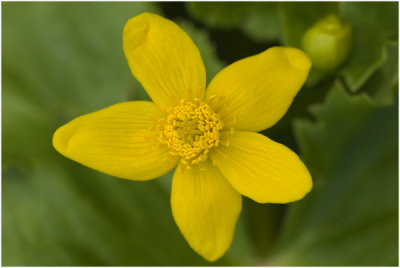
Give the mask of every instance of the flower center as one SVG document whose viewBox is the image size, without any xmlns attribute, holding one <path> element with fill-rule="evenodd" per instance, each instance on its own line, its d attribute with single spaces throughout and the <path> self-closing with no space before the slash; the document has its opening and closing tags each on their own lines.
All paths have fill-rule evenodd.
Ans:
<svg viewBox="0 0 400 268">
<path fill-rule="evenodd" d="M 159 128 L 161 129 L 160 142 L 166 144 L 171 149 L 171 154 L 182 156 L 181 160 L 188 166 L 191 164 L 197 164 L 207 159 L 207 154 L 211 148 L 218 146 L 220 133 L 219 132 L 223 127 L 223 123 L 219 115 L 215 113 L 207 104 L 197 100 L 191 101 L 181 100 L 180 104 L 173 108 L 171 108 L 166 112 L 168 113 L 167 117 L 159 120 Z"/>
</svg>

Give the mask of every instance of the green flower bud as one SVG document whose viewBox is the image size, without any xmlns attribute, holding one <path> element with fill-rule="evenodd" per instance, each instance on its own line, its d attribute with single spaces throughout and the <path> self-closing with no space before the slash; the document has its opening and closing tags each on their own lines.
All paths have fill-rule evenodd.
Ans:
<svg viewBox="0 0 400 268">
<path fill-rule="evenodd" d="M 352 30 L 350 25 L 342 21 L 336 15 L 330 15 L 319 21 L 304 34 L 302 41 L 303 50 L 309 55 L 315 68 L 325 71 L 331 71 L 335 69 L 344 62 L 347 58 L 351 49 L 352 41 Z"/>
</svg>

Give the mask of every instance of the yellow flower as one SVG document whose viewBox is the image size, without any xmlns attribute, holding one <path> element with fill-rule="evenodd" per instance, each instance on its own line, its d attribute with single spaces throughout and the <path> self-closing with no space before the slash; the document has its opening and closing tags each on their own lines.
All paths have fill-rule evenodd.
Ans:
<svg viewBox="0 0 400 268">
<path fill-rule="evenodd" d="M 312 187 L 311 177 L 307 169 L 296 154 L 286 147 L 256 132 L 271 127 L 285 114 L 293 99 L 305 81 L 312 63 L 303 52 L 295 48 L 273 47 L 259 54 L 236 62 L 222 70 L 211 82 L 206 89 L 206 78 L 205 69 L 199 51 L 190 38 L 181 28 L 171 21 L 154 14 L 144 13 L 128 20 L 123 32 L 123 49 L 134 77 L 141 83 L 153 101 L 134 101 L 119 103 L 99 111 L 81 116 L 61 127 L 54 133 L 53 144 L 59 153 L 86 166 L 116 177 L 141 181 L 153 179 L 165 174 L 177 165 L 172 181 L 171 204 L 174 219 L 183 235 L 193 249 L 209 261 L 217 260 L 226 252 L 232 242 L 235 226 L 241 210 L 243 195 L 261 203 L 286 203 L 301 199 Z"/>
</svg>

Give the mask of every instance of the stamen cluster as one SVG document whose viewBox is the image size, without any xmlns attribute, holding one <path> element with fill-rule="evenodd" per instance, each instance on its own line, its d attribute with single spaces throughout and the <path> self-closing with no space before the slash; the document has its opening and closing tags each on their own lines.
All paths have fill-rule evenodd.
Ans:
<svg viewBox="0 0 400 268">
<path fill-rule="evenodd" d="M 171 154 L 178 155 L 182 157 L 181 161 L 187 165 L 196 164 L 201 162 L 207 159 L 207 155 L 211 148 L 218 146 L 220 134 L 219 132 L 223 127 L 223 123 L 219 115 L 214 112 L 207 104 L 198 100 L 192 101 L 181 100 L 180 104 L 167 110 L 168 116 L 159 120 L 159 128 L 161 132 L 159 139 L 162 143 L 166 144 L 171 150 Z"/>
</svg>

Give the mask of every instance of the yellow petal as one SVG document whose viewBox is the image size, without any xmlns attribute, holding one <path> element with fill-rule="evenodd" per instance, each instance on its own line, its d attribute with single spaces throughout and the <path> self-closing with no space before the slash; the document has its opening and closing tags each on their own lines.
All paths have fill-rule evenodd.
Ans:
<svg viewBox="0 0 400 268">
<path fill-rule="evenodd" d="M 235 229 L 235 225 L 240 213 L 242 204 L 241 197 L 229 184 L 224 178 L 217 168 L 208 160 L 199 165 L 194 165 L 189 169 L 184 169 L 183 165 L 179 164 L 173 178 L 171 197 L 171 205 L 174 218 L 183 235 L 193 249 L 209 261 L 214 261 L 222 256 L 228 249 L 232 241 Z"/>
<path fill-rule="evenodd" d="M 225 121 L 232 121 L 233 118 L 237 117 L 235 129 L 249 131 L 260 131 L 273 125 L 285 114 L 293 99 L 304 83 L 306 79 L 311 66 L 310 60 L 303 52 L 296 48 L 280 47 L 273 47 L 257 55 L 236 62 L 222 70 L 211 82 L 207 89 L 206 95 L 208 99 L 214 95 L 224 98 L 225 106 L 223 105 L 217 110 Z M 212 103 L 216 103 L 219 98 L 213 98 Z"/>
<path fill-rule="evenodd" d="M 166 173 L 176 165 L 177 159 L 170 156 L 169 151 L 165 146 L 160 147 L 157 137 L 157 131 L 150 130 L 151 126 L 156 124 L 155 120 L 162 115 L 154 103 L 143 101 L 136 101 L 132 102 L 123 102 L 95 112 L 78 117 L 60 128 L 56 131 L 53 137 L 53 145 L 59 153 L 71 159 L 84 165 L 107 174 L 122 178 L 136 180 L 146 180 L 158 177 Z"/>
<path fill-rule="evenodd" d="M 188 35 L 177 25 L 173 22 L 157 15 L 146 12 L 132 18 L 127 22 L 123 31 L 123 49 L 132 73 L 141 84 L 155 103 L 162 107 L 170 107 L 175 105 L 180 99 L 190 99 L 195 97 L 202 98 L 204 94 L 206 79 L 205 68 L 198 49 Z"/>
<path fill-rule="evenodd" d="M 231 135 L 222 136 L 222 139 L 229 140 L 230 144 L 228 147 L 222 145 L 210 152 L 210 156 L 224 176 L 239 193 L 250 198 L 259 203 L 285 203 L 295 201 L 300 199 L 312 189 L 312 182 L 310 174 L 305 166 L 296 154 L 282 144 L 277 143 L 262 135 L 257 133 L 247 132 L 236 132 Z"/>
</svg>

